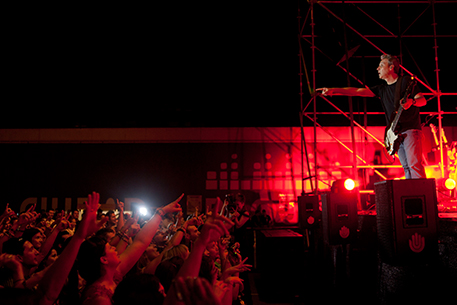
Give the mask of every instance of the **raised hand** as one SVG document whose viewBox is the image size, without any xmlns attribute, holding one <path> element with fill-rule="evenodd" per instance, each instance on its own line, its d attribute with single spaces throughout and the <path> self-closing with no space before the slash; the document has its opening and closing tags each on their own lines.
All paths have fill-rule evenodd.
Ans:
<svg viewBox="0 0 457 305">
<path fill-rule="evenodd" d="M 124 211 L 124 204 L 121 200 L 120 202 L 119 199 L 116 199 L 116 206 L 119 211 L 122 212 Z"/>
<path fill-rule="evenodd" d="M 317 91 L 321 91 L 320 93 L 324 96 L 330 95 L 332 94 L 330 89 L 325 87 L 321 88 L 316 89 L 316 93 Z"/>
<path fill-rule="evenodd" d="M 135 223 L 131 225 L 127 231 L 126 235 L 127 234 L 130 237 L 134 237 L 141 229 L 140 225 L 137 223 Z"/>
<path fill-rule="evenodd" d="M 137 213 L 136 213 L 125 222 L 123 227 L 121 229 L 122 232 L 126 232 L 132 225 L 137 223 L 139 218 L 139 214 Z"/>
<path fill-rule="evenodd" d="M 222 252 L 226 250 L 229 243 L 230 242 L 228 238 L 220 238 L 218 241 L 218 247 L 220 252 Z"/>
<path fill-rule="evenodd" d="M 235 224 L 231 220 L 225 217 L 218 214 L 222 202 L 218 197 L 217 203 L 213 207 L 211 213 L 208 217 L 202 229 L 199 239 L 201 239 L 207 243 L 211 241 L 216 241 L 222 236 L 226 235 L 230 235 L 228 230 Z"/>
<path fill-rule="evenodd" d="M 9 203 L 7 203 L 6 206 L 5 210 L 1 216 L 0 217 L 0 218 L 5 217 L 10 217 L 14 215 L 16 213 L 10 208 L 9 207 Z"/>
<path fill-rule="evenodd" d="M 108 217 L 104 216 L 97 222 L 97 211 L 100 206 L 99 201 L 100 197 L 98 193 L 94 192 L 88 195 L 88 201 L 85 202 L 85 209 L 82 220 L 78 227 L 77 231 L 74 234 L 84 239 L 98 231 L 108 220 Z"/>
<path fill-rule="evenodd" d="M 220 237 L 225 235 L 229 235 L 228 227 L 229 228 L 235 224 L 226 217 L 214 214 L 209 217 L 203 226 L 199 239 L 208 244 L 211 241 L 217 241 Z"/>
<path fill-rule="evenodd" d="M 245 258 L 242 262 L 237 265 L 233 266 L 229 268 L 222 274 L 222 278 L 225 279 L 231 276 L 232 275 L 240 272 L 249 271 L 251 270 L 252 265 L 246 264 L 245 263 L 248 258 Z"/>
<path fill-rule="evenodd" d="M 68 217 L 69 219 L 70 215 L 65 216 L 65 214 L 63 210 L 61 213 L 61 216 L 57 218 L 56 222 L 57 222 L 56 228 L 59 232 L 60 231 L 64 230 L 68 228 L 70 224 L 68 220 Z"/>
<path fill-rule="evenodd" d="M 33 212 L 35 208 L 36 204 L 33 204 L 28 210 L 20 215 L 18 221 L 18 225 L 21 226 L 26 225 L 31 222 L 35 220 Z"/>
<path fill-rule="evenodd" d="M 182 211 L 182 209 L 179 203 L 179 201 L 183 198 L 184 194 L 184 192 L 182 195 L 175 200 L 164 207 L 162 208 L 165 213 L 173 213 Z"/>
</svg>

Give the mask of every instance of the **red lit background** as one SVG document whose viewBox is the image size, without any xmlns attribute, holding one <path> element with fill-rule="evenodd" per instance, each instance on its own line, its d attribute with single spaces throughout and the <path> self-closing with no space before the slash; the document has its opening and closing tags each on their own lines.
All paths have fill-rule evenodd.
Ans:
<svg viewBox="0 0 457 305">
<path fill-rule="evenodd" d="M 300 128 L 210 128 L 164 129 L 107 129 L 41 130 L 40 134 L 30 130 L 15 130 L 14 136 L 3 135 L 3 142 L 11 143 L 0 145 L 6 162 L 1 163 L 3 199 L 16 209 L 28 198 L 33 198 L 44 207 L 52 204 L 62 209 L 69 204 L 75 209 L 78 198 L 82 198 L 93 189 L 99 191 L 106 203 L 114 203 L 113 198 L 138 198 L 150 205 L 156 206 L 171 200 L 180 193 L 199 196 L 202 207 L 212 204 L 218 196 L 222 198 L 225 194 L 241 192 L 246 195 L 249 205 L 257 201 L 256 205 L 268 202 L 289 204 L 295 212 L 294 202 L 302 192 L 302 157 L 300 147 Z M 313 156 L 313 129 L 308 126 L 305 130 L 310 166 L 313 176 L 317 159 L 319 191 L 328 191 L 335 180 L 352 177 L 352 153 L 345 147 L 350 146 L 349 127 L 335 127 L 317 132 L 317 157 Z M 387 179 L 403 178 L 403 171 L 397 159 L 391 168 L 380 144 L 357 133 L 356 137 L 364 142 L 357 142 L 357 153 L 366 163 L 360 161 L 357 165 L 382 166 L 376 169 Z M 424 155 L 427 161 L 427 177 L 439 179 L 441 174 L 431 132 L 425 127 Z M 383 179 L 370 168 L 359 168 L 358 191 L 371 193 L 374 183 Z M 384 127 L 371 127 L 370 132 L 382 138 Z M 457 132 L 455 128 L 446 128 L 446 133 L 450 139 Z M 306 179 L 304 192 L 311 193 L 310 179 Z M 281 221 L 280 211 L 273 211 L 275 220 Z M 337 142 L 330 136 L 329 132 L 340 140 L 344 145 Z M 305 163 L 304 178 L 310 176 Z M 291 220 L 297 221 L 293 214 Z"/>
</svg>

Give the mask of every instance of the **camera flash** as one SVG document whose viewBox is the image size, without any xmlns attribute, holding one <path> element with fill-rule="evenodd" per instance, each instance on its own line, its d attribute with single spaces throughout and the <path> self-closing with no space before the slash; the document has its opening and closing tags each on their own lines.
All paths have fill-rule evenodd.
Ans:
<svg viewBox="0 0 457 305">
<path fill-rule="evenodd" d="M 139 210 L 140 215 L 145 216 L 147 215 L 147 208 L 143 207 L 140 207 Z"/>
</svg>

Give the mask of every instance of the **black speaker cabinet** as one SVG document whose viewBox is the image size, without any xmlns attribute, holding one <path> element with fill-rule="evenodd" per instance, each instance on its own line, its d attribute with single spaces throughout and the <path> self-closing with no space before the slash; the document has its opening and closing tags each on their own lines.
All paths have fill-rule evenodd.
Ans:
<svg viewBox="0 0 457 305">
<path fill-rule="evenodd" d="M 326 193 L 322 195 L 322 216 L 323 236 L 324 242 L 333 245 L 347 244 L 355 241 L 357 233 L 357 193 Z"/>
<path fill-rule="evenodd" d="M 319 226 L 319 222 L 321 218 L 322 213 L 319 209 L 319 195 L 310 195 L 308 196 L 299 196 L 298 199 L 299 218 L 299 222 L 300 228 L 305 229 L 310 229 L 315 228 Z"/>
<path fill-rule="evenodd" d="M 260 277 L 256 282 L 257 289 L 261 298 L 275 303 L 292 302 L 288 298 L 301 295 L 303 291 L 305 276 L 297 278 L 297 274 L 305 274 L 303 257 L 304 253 L 304 246 L 303 235 L 288 229 L 266 229 L 264 230 L 256 230 L 256 260 L 257 264 L 256 269 L 260 273 Z"/>
<path fill-rule="evenodd" d="M 377 227 L 378 243 L 381 259 L 386 262 L 392 264 L 401 264 L 422 262 L 426 262 L 436 256 L 438 247 L 437 240 L 437 205 L 435 179 L 408 179 L 406 180 L 388 180 L 375 183 L 375 197 L 377 216 Z"/>
</svg>

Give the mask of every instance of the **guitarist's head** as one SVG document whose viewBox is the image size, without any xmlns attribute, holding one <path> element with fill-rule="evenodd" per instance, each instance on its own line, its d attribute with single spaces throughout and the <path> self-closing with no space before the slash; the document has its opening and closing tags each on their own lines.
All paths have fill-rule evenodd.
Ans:
<svg viewBox="0 0 457 305">
<path fill-rule="evenodd" d="M 381 56 L 381 60 L 377 69 L 379 77 L 379 78 L 384 80 L 388 83 L 393 83 L 391 82 L 395 81 L 398 76 L 400 65 L 398 58 L 389 54 L 384 54 Z"/>
</svg>

